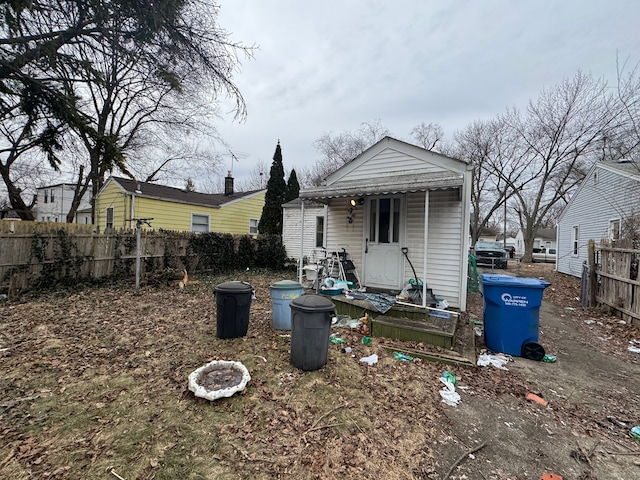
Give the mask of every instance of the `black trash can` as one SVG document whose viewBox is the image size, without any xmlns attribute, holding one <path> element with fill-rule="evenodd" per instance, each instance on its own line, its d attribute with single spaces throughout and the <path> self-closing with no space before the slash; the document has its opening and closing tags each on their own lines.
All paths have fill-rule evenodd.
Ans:
<svg viewBox="0 0 640 480">
<path fill-rule="evenodd" d="M 246 335 L 248 328 L 251 301 L 253 294 L 253 288 L 248 282 L 232 281 L 218 285 L 215 289 L 215 295 L 217 306 L 217 337 L 222 339 L 242 337 Z"/>
<path fill-rule="evenodd" d="M 319 369 L 327 363 L 327 358 L 332 317 L 336 315 L 335 305 L 324 296 L 316 295 L 303 295 L 290 302 L 291 314 L 291 352 L 290 361 L 295 367 L 306 371 Z"/>
</svg>

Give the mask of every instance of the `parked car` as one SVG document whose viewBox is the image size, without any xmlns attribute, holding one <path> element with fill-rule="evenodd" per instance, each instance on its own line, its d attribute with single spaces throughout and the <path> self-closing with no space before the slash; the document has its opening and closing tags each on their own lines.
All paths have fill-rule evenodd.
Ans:
<svg viewBox="0 0 640 480">
<path fill-rule="evenodd" d="M 479 240 L 474 247 L 474 255 L 477 265 L 486 265 L 506 270 L 508 261 L 508 254 L 501 242 L 491 241 L 485 241 Z"/>
<path fill-rule="evenodd" d="M 555 263 L 557 257 L 556 248 L 551 248 L 547 249 L 545 246 L 540 248 L 534 248 L 532 255 L 532 261 L 534 262 Z"/>
</svg>

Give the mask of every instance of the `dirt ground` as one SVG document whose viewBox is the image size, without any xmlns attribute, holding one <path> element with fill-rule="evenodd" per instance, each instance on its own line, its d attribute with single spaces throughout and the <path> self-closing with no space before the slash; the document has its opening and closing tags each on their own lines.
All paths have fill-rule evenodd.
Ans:
<svg viewBox="0 0 640 480">
<path fill-rule="evenodd" d="M 290 365 L 290 336 L 272 328 L 269 284 L 292 275 L 264 272 L 205 278 L 179 291 L 175 285 L 146 286 L 137 294 L 131 285 L 92 287 L 71 291 L 58 290 L 0 303 L 0 478 L 105 479 L 347 478 L 376 479 L 539 479 L 546 471 L 570 479 L 640 479 L 640 443 L 630 438 L 629 429 L 640 422 L 640 354 L 628 352 L 629 340 L 640 340 L 640 331 L 598 311 L 582 311 L 578 306 L 579 280 L 555 273 L 550 265 L 523 266 L 517 271 L 514 263 L 507 273 L 546 279 L 552 284 L 545 292 L 540 313 L 540 343 L 558 358 L 554 364 L 514 358 L 505 371 L 490 367 L 465 368 L 418 360 L 403 363 L 382 347 L 393 343 L 379 338 L 364 346 L 358 333 L 343 329 L 336 332 L 354 349 L 342 354 L 340 346 L 330 344 L 327 366 L 312 372 L 303 372 Z M 213 359 L 239 360 L 248 367 L 252 378 L 243 393 L 213 403 L 197 398 L 186 388 L 189 372 Z M 245 338 L 217 340 L 213 287 L 226 280 L 247 280 L 255 287 L 257 299 L 252 303 L 249 330 Z M 441 402 L 439 377 L 445 369 L 457 375 L 461 401 L 455 408 Z M 468 318 L 482 319 L 483 300 L 477 293 L 470 296 Z M 380 361 L 371 367 L 359 362 L 359 358 L 376 353 Z M 524 398 L 531 391 L 549 402 L 546 407 Z"/>
<path fill-rule="evenodd" d="M 579 283 L 576 279 L 554 272 L 552 265 L 521 266 L 520 276 L 545 279 L 552 284 L 544 293 L 540 316 L 539 341 L 547 352 L 557 355 L 557 363 L 537 362 L 520 358 L 506 365 L 510 372 L 503 375 L 488 367 L 479 368 L 460 380 L 470 386 L 474 394 L 463 394 L 459 406 L 445 411 L 455 437 L 461 444 L 458 450 L 461 454 L 486 441 L 486 446 L 475 454 L 475 460 L 466 459 L 450 478 L 539 478 L 542 472 L 556 473 L 566 479 L 640 479 L 640 443 L 629 441 L 629 429 L 640 422 L 640 354 L 628 352 L 629 340 L 638 339 L 638 329 L 622 324 L 619 319 L 596 311 L 585 311 L 579 308 Z M 546 407 L 524 400 L 527 392 L 535 393 L 549 402 Z M 470 311 L 481 317 L 482 300 L 476 296 L 471 299 Z M 510 265 L 510 275 L 516 268 Z"/>
</svg>

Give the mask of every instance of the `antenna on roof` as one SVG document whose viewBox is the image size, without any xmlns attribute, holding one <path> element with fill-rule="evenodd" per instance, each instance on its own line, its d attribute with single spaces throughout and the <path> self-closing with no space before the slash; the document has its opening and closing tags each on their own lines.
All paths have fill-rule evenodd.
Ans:
<svg viewBox="0 0 640 480">
<path fill-rule="evenodd" d="M 228 150 L 231 156 L 231 167 L 230 172 L 233 173 L 233 163 L 234 159 L 237 163 L 238 161 L 238 159 L 234 153 L 229 149 L 230 150 Z"/>
</svg>

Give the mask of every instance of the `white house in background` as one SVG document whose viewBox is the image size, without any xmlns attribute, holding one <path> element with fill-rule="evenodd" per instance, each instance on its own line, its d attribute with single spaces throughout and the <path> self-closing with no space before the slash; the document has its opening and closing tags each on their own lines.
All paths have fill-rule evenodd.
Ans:
<svg viewBox="0 0 640 480">
<path fill-rule="evenodd" d="M 34 210 L 37 221 L 44 222 L 66 222 L 67 214 L 70 210 L 75 191 L 76 185 L 63 183 L 59 184 L 41 187 L 37 189 L 37 202 Z M 78 210 L 91 209 L 89 198 L 91 193 L 89 188 L 79 206 Z M 84 223 L 91 224 L 91 214 L 87 215 L 80 215 L 74 219 L 74 223 Z"/>
<path fill-rule="evenodd" d="M 298 198 L 282 205 L 283 213 L 283 243 L 286 249 L 287 257 L 298 259 L 301 253 L 305 256 L 309 255 L 314 248 L 325 247 L 326 232 L 327 206 L 320 203 L 309 201 L 305 202 L 304 207 L 304 235 L 301 235 L 302 229 L 301 219 L 303 214 L 302 209 L 302 200 Z"/>
<path fill-rule="evenodd" d="M 361 284 L 366 287 L 373 287 L 399 291 L 414 274 L 404 252 L 420 277 L 436 297 L 446 299 L 451 307 L 465 311 L 466 305 L 471 184 L 472 165 L 387 136 L 328 176 L 322 186 L 301 190 L 300 197 L 305 204 L 310 201 L 326 205 L 326 232 L 325 245 L 328 251 L 347 251 L 358 271 Z M 305 228 L 303 236 L 314 235 L 314 230 Z"/>
<path fill-rule="evenodd" d="M 558 253 L 557 268 L 560 272 L 575 276 L 581 276 L 583 263 L 587 260 L 587 246 L 589 239 L 599 243 L 604 239 L 615 240 L 624 235 L 625 220 L 635 218 L 636 222 L 640 221 L 640 163 L 629 161 L 608 161 L 597 163 L 593 166 L 559 217 L 558 226 Z"/>
<path fill-rule="evenodd" d="M 533 248 L 535 249 L 544 247 L 548 250 L 550 248 L 556 248 L 557 238 L 557 230 L 554 228 L 545 228 L 537 230 L 534 240 Z M 521 228 L 515 238 L 515 246 L 517 254 L 524 254 L 525 249 L 524 236 Z"/>
</svg>

